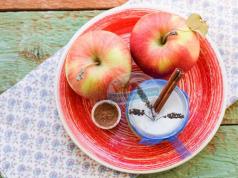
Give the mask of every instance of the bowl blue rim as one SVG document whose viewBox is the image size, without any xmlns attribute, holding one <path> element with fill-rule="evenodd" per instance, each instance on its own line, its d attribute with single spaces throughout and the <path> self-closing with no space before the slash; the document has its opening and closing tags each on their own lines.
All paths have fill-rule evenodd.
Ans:
<svg viewBox="0 0 238 178">
<path fill-rule="evenodd" d="M 171 133 L 160 136 L 150 137 L 146 136 L 140 131 L 134 127 L 129 118 L 129 104 L 132 99 L 137 92 L 137 89 L 134 89 L 129 95 L 126 105 L 126 115 L 128 122 L 133 130 L 137 135 L 143 139 L 154 140 L 164 140 L 169 139 L 176 136 L 183 130 L 186 125 L 188 121 L 189 115 L 189 99 L 187 94 L 177 86 L 176 86 L 174 90 L 184 99 L 186 105 L 185 107 L 186 111 L 187 111 L 184 119 L 181 125 Z M 147 84 L 153 81 L 154 82 L 158 83 L 160 85 L 164 86 L 167 82 L 167 80 L 159 79 L 149 79 L 151 80 L 147 80 L 139 84 L 139 86 Z"/>
</svg>

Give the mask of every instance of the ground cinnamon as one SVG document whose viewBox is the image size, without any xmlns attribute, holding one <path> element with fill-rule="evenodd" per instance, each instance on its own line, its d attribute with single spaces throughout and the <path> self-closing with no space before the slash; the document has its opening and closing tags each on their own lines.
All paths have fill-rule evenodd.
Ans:
<svg viewBox="0 0 238 178">
<path fill-rule="evenodd" d="M 108 103 L 103 103 L 99 105 L 98 105 L 95 110 L 94 113 L 94 117 L 96 122 L 101 126 L 108 127 L 113 125 L 117 122 L 118 116 L 119 114 L 117 109 L 115 105 Z"/>
</svg>

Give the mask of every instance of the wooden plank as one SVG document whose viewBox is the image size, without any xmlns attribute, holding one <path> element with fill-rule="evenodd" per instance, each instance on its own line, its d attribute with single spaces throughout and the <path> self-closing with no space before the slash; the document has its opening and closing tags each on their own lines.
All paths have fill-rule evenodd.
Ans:
<svg viewBox="0 0 238 178">
<path fill-rule="evenodd" d="M 78 28 L 90 19 L 100 13 L 102 11 L 62 11 L 54 12 L 50 11 L 48 12 L 10 12 L 0 13 L 0 84 L 0 93 L 7 89 L 23 78 L 28 73 L 44 60 L 49 57 L 66 44 Z"/>
<path fill-rule="evenodd" d="M 232 178 L 237 178 L 238 174 L 238 126 L 222 126 L 214 138 L 204 150 L 191 160 L 184 164 L 167 172 L 147 175 L 141 175 L 137 178 L 223 178 L 227 177 Z"/>
<path fill-rule="evenodd" d="M 225 116 L 223 120 L 223 123 L 221 123 L 225 125 L 230 124 L 238 124 L 238 101 L 236 102 L 226 110 Z"/>
<path fill-rule="evenodd" d="M 77 10 L 88 9 L 86 10 L 93 9 L 106 9 L 118 6 L 126 2 L 127 0 L 77 0 L 0 0 L 0 11 L 8 11 L 37 10 Z"/>
<path fill-rule="evenodd" d="M 55 53 L 55 52 L 66 44 L 78 28 L 90 19 L 103 11 L 49 11 L 47 12 L 10 12 L 0 13 L 0 79 L 0 93 L 13 85 L 20 80 L 29 72 L 47 58 Z M 238 124 L 238 102 L 227 110 L 223 123 L 224 124 Z"/>
</svg>

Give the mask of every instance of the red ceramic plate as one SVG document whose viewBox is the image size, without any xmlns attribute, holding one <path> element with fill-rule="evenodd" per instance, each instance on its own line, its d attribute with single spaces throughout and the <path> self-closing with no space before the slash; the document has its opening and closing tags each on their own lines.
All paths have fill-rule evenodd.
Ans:
<svg viewBox="0 0 238 178">
<path fill-rule="evenodd" d="M 146 146 L 138 144 L 139 139 L 131 132 L 124 114 L 121 121 L 117 127 L 111 130 L 107 131 L 97 128 L 90 119 L 90 112 L 93 105 L 93 101 L 86 100 L 73 92 L 66 80 L 64 66 L 64 61 L 67 51 L 70 46 L 79 35 L 87 31 L 101 29 L 113 32 L 121 36 L 125 41 L 129 42 L 129 37 L 133 27 L 137 20 L 144 15 L 156 11 L 148 8 L 117 8 L 98 16 L 88 23 L 77 32 L 68 45 L 62 57 L 57 76 L 56 95 L 57 105 L 61 119 L 65 128 L 77 146 L 92 158 L 108 167 L 121 171 L 133 173 L 149 173 L 162 171 L 170 169 L 179 165 L 190 159 L 205 147 L 214 135 L 221 123 L 225 108 L 224 98 L 225 96 L 224 71 L 218 54 L 210 40 L 206 39 L 200 39 L 201 45 L 201 51 L 200 58 L 197 64 L 186 74 L 184 79 L 180 83 L 180 87 L 187 92 L 190 99 L 190 117 L 188 123 L 185 128 L 178 136 L 179 141 L 175 144 L 170 142 L 163 142 L 155 146 Z M 138 70 L 138 67 L 134 65 L 132 70 Z"/>
</svg>

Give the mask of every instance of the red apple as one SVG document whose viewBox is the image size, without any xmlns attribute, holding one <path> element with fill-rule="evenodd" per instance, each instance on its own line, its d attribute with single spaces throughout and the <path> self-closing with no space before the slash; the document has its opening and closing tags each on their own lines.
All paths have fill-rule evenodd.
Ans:
<svg viewBox="0 0 238 178">
<path fill-rule="evenodd" d="M 182 18 L 176 15 L 170 13 L 162 12 L 158 12 L 150 14 L 144 16 L 140 19 L 138 21 L 134 27 L 131 34 L 130 44 L 132 56 L 135 61 L 140 67 L 144 72 L 154 77 L 158 77 L 165 76 L 173 72 L 175 68 L 180 68 L 187 71 L 195 64 L 199 57 L 200 47 L 199 40 L 195 32 L 191 31 L 186 25 L 186 21 Z"/>
<path fill-rule="evenodd" d="M 130 51 L 128 45 L 124 42 L 122 38 L 115 34 L 111 32 L 99 30 L 100 31 L 91 31 L 84 34 L 78 37 L 70 48 L 67 55 L 65 64 L 65 68 L 67 80 L 72 89 L 78 94 L 84 97 L 89 98 L 99 99 L 107 97 L 107 90 L 110 83 L 116 78 L 123 77 L 123 82 L 126 83 L 129 79 L 131 71 L 131 58 Z"/>
</svg>

